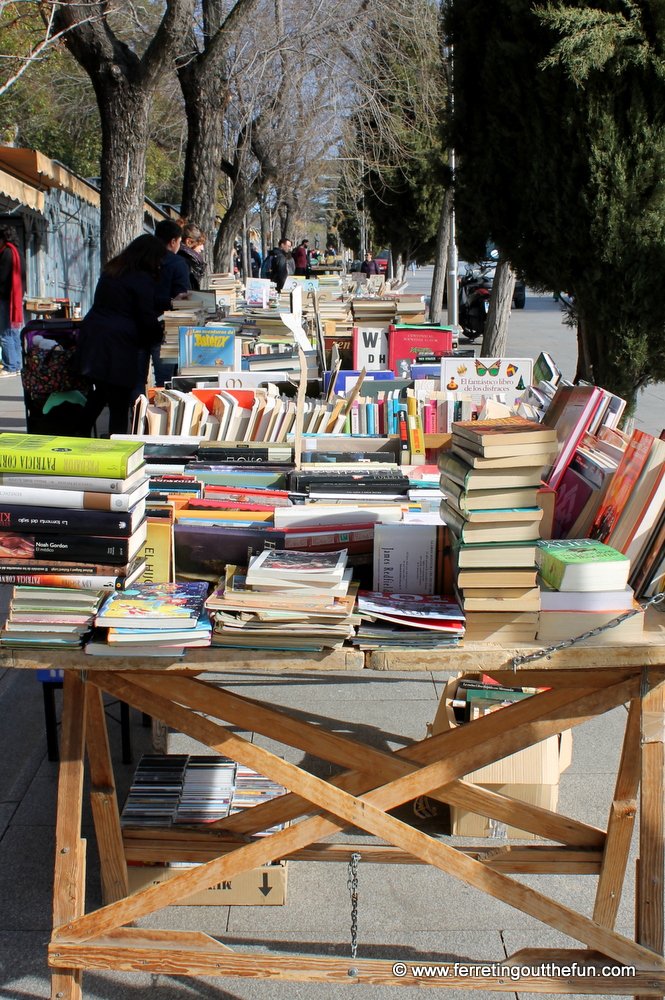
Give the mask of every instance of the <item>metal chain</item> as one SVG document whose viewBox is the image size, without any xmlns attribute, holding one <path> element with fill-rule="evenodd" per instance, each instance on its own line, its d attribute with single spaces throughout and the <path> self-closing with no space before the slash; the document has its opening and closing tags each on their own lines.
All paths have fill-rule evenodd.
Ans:
<svg viewBox="0 0 665 1000">
<path fill-rule="evenodd" d="M 606 624 L 587 631 L 577 636 L 562 641 L 556 644 L 538 650 L 532 653 L 517 656 L 512 659 L 513 670 L 516 671 L 518 667 L 545 657 L 549 658 L 553 653 L 572 646 L 602 633 L 609 629 L 614 628 L 622 622 L 646 610 L 649 606 L 661 604 L 665 599 L 665 592 L 656 595 L 647 601 L 613 619 Z"/>
<path fill-rule="evenodd" d="M 358 852 L 351 853 L 348 869 L 348 874 L 347 887 L 350 893 L 351 899 L 351 956 L 355 961 L 357 954 L 357 921 L 358 899 L 358 864 L 361 860 L 361 856 Z"/>
</svg>

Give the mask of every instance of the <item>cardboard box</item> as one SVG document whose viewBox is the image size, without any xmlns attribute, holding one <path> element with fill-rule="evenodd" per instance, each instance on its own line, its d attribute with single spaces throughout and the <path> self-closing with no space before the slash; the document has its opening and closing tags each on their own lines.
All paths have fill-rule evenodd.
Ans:
<svg viewBox="0 0 665 1000">
<path fill-rule="evenodd" d="M 561 773 L 570 765 L 572 758 L 572 732 L 568 730 L 470 773 L 464 779 L 472 784 L 557 785 Z M 463 677 L 467 679 L 479 679 L 479 675 L 465 673 L 449 679 L 443 692 L 431 731 L 432 736 L 458 726 L 452 706 L 459 680 Z"/>
<path fill-rule="evenodd" d="M 481 816 L 451 805 L 450 809 L 451 825 L 451 834 L 455 836 L 497 839 L 542 839 L 529 832 L 510 826 L 496 820 Z M 558 784 L 483 784 L 483 788 L 556 812 L 558 801 Z"/>
<path fill-rule="evenodd" d="M 229 905 L 285 905 L 288 875 L 288 862 L 283 861 L 273 865 L 267 865 L 242 874 L 205 890 L 196 893 L 173 904 L 191 906 L 214 905 L 224 906 Z M 143 866 L 136 866 L 130 864 L 127 869 L 130 894 L 166 881 L 174 877 L 186 869 L 179 867 L 168 867 L 155 865 Z"/>
</svg>

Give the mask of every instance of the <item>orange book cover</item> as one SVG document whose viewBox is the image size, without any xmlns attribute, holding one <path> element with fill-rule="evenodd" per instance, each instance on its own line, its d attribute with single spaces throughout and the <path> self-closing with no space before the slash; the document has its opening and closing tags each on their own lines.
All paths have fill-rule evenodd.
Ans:
<svg viewBox="0 0 665 1000">
<path fill-rule="evenodd" d="M 597 513 L 588 536 L 606 544 L 638 478 L 648 458 L 655 437 L 645 432 L 636 430 L 632 435 L 618 466 L 607 494 Z"/>
</svg>

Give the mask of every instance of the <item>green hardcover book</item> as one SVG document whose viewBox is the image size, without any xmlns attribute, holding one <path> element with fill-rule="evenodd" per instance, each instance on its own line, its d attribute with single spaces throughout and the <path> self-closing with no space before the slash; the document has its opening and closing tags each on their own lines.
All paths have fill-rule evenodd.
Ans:
<svg viewBox="0 0 665 1000">
<path fill-rule="evenodd" d="M 626 586 L 630 569 L 630 561 L 624 554 L 594 539 L 539 540 L 537 544 L 536 560 L 542 579 L 550 586 L 559 591 L 582 591 L 586 592 L 623 590 Z"/>
<path fill-rule="evenodd" d="M 0 472 L 6 473 L 59 476 L 112 478 L 125 479 L 143 463 L 143 441 L 123 441 L 24 434 L 2 433 L 0 437 Z"/>
</svg>

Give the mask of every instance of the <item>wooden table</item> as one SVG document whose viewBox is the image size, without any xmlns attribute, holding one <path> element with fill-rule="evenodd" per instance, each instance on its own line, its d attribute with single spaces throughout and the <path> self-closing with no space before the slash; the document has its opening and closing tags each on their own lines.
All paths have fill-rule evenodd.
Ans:
<svg viewBox="0 0 665 1000">
<path fill-rule="evenodd" d="M 469 724 L 390 753 L 295 718 L 287 712 L 197 679 L 197 673 L 234 670 L 241 672 L 381 669 L 482 670 L 503 683 L 515 683 L 511 660 L 516 651 L 495 645 L 468 645 L 456 651 L 364 655 L 351 649 L 321 655 L 214 649 L 191 650 L 183 660 L 100 659 L 77 653 L 28 651 L 3 654 L 2 664 L 29 669 L 65 667 L 56 841 L 53 932 L 48 954 L 53 973 L 53 998 L 78 1000 L 83 969 L 114 969 L 158 974 L 257 977 L 300 981 L 484 989 L 511 992 L 615 993 L 657 997 L 665 995 L 663 841 L 665 640 L 657 623 L 638 646 L 574 647 L 518 669 L 519 683 L 551 689 Z M 135 928 L 132 922 L 203 889 L 276 859 L 346 861 L 357 847 L 320 842 L 351 825 L 386 842 L 361 849 L 363 863 L 432 865 L 580 941 L 582 950 L 524 950 L 489 968 L 481 980 L 451 965 L 445 977 L 416 978 L 409 965 L 404 976 L 394 973 L 392 961 L 236 953 L 205 933 Z M 123 841 L 102 702 L 103 690 L 288 788 L 290 794 L 202 828 L 136 832 Z M 628 702 L 629 706 L 622 752 L 606 831 L 461 781 L 465 774 Z M 522 847 L 493 846 L 457 849 L 401 822 L 388 811 L 420 795 L 463 807 L 556 842 Z M 592 919 L 511 878 L 512 874 L 598 874 Z M 84 913 L 86 845 L 81 836 L 84 748 L 88 756 L 93 814 L 101 864 L 104 905 L 98 911 Z M 239 726 L 344 767 L 346 771 L 327 782 L 234 734 L 227 726 Z M 639 804 L 640 829 L 635 941 L 616 932 L 614 928 Z M 201 865 L 128 897 L 126 859 L 201 861 Z M 571 966 L 562 976 L 547 968 L 529 979 L 513 980 L 510 967 Z M 302 815 L 308 817 L 256 842 L 247 836 Z M 578 975 L 572 964 L 596 967 L 595 975 Z M 617 974 L 622 966 L 635 966 L 635 975 Z"/>
</svg>

